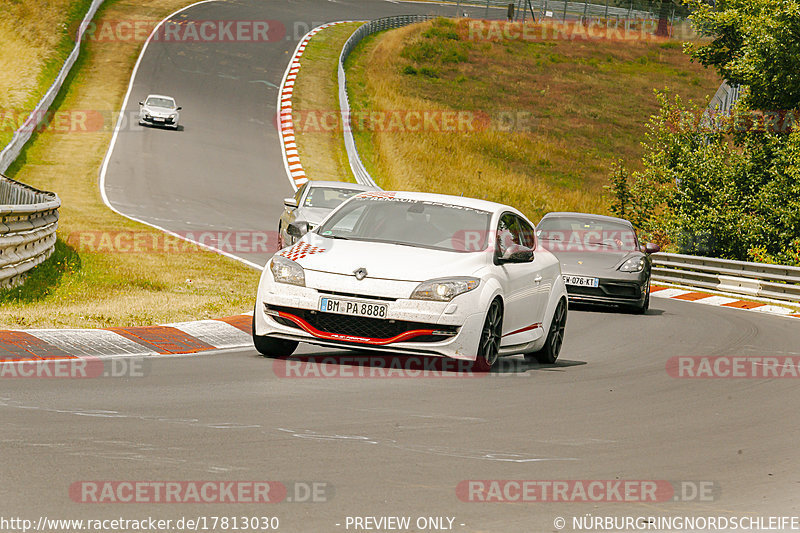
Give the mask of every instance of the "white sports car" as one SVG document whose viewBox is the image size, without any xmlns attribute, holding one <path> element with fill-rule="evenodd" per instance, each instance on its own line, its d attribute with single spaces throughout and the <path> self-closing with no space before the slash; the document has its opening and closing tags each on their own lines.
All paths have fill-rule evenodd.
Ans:
<svg viewBox="0 0 800 533">
<path fill-rule="evenodd" d="M 521 353 L 541 363 L 554 363 L 561 349 L 567 314 L 567 294 L 557 258 L 536 244 L 533 224 L 512 207 L 481 200 L 435 194 L 377 191 L 360 193 L 339 206 L 317 227 L 292 246 L 281 250 L 268 262 L 260 280 L 253 320 L 253 341 L 259 353 L 280 358 L 291 355 L 300 341 L 330 347 L 378 350 L 398 353 L 439 356 L 474 361 L 477 369 L 488 370 L 499 356 Z"/>
<path fill-rule="evenodd" d="M 151 94 L 143 101 L 138 102 L 140 106 L 138 120 L 139 125 L 149 125 L 169 127 L 177 130 L 179 126 L 180 114 L 179 112 L 182 108 L 176 104 L 174 98 L 163 95 Z"/>
</svg>

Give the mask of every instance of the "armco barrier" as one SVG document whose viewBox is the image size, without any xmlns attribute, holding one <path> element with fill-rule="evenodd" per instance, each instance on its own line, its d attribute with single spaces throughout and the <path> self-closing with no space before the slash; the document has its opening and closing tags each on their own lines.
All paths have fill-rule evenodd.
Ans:
<svg viewBox="0 0 800 533">
<path fill-rule="evenodd" d="M 0 175 L 0 287 L 11 287 L 22 279 L 22 275 L 45 260 L 53 253 L 59 216 L 58 212 L 61 202 L 56 194 L 38 190 Z"/>
<path fill-rule="evenodd" d="M 346 77 L 344 67 L 345 61 L 353 49 L 364 37 L 384 30 L 402 27 L 414 23 L 424 21 L 434 17 L 426 15 L 406 15 L 377 19 L 360 26 L 347 40 L 340 55 L 338 66 L 338 84 L 340 108 L 342 119 L 344 142 L 351 169 L 357 182 L 366 185 L 377 186 L 365 168 L 359 156 L 351 129 L 349 101 L 346 86 Z"/>
<path fill-rule="evenodd" d="M 800 267 L 755 263 L 679 254 L 660 253 L 653 255 L 652 280 L 694 287 L 710 289 L 739 295 L 793 302 L 800 302 Z"/>
<path fill-rule="evenodd" d="M 37 104 L 21 127 L 15 131 L 10 142 L 0 152 L 0 173 L 5 172 L 18 156 L 42 119 L 46 116 L 46 112 L 54 100 L 79 55 L 82 38 L 95 13 L 104 0 L 94 0 L 81 23 L 75 38 L 76 44 L 60 70 L 55 80 Z"/>
</svg>

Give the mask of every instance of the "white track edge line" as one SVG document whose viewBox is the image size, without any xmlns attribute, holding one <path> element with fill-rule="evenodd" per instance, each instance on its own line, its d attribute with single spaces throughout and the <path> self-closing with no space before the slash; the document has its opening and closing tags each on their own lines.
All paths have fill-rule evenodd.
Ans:
<svg viewBox="0 0 800 533">
<path fill-rule="evenodd" d="M 160 21 L 150 33 L 141 50 L 133 69 L 113 134 L 101 166 L 99 181 L 99 185 L 101 196 L 105 205 L 114 212 L 125 218 L 159 230 L 167 234 L 196 245 L 206 250 L 217 253 L 245 264 L 257 270 L 263 270 L 263 266 L 212 246 L 188 238 L 165 228 L 124 213 L 113 206 L 107 196 L 105 185 L 107 168 L 118 136 L 137 72 L 143 57 L 152 38 L 159 29 L 165 22 L 181 12 L 202 4 L 213 2 L 220 2 L 224 0 L 201 0 L 175 11 Z"/>
</svg>

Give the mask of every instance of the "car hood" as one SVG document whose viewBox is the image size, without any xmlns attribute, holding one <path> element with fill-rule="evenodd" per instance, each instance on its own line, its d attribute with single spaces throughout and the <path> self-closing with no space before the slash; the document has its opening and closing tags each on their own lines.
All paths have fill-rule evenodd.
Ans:
<svg viewBox="0 0 800 533">
<path fill-rule="evenodd" d="M 434 278 L 471 275 L 484 265 L 484 253 L 460 253 L 383 243 L 324 238 L 314 233 L 309 233 L 295 245 L 278 253 L 299 263 L 303 268 L 322 272 L 352 276 L 354 271 L 360 268 L 366 268 L 368 278 L 419 282 Z"/>
<path fill-rule="evenodd" d="M 590 273 L 605 271 L 614 271 L 623 262 L 631 257 L 640 256 L 641 252 L 631 251 L 586 251 L 576 252 L 554 251 L 552 253 L 556 256 L 561 264 L 563 273 L 577 274 Z"/>
<path fill-rule="evenodd" d="M 156 106 L 145 105 L 144 108 L 147 111 L 151 113 L 162 114 L 170 114 L 178 112 L 173 108 L 162 107 Z"/>
</svg>

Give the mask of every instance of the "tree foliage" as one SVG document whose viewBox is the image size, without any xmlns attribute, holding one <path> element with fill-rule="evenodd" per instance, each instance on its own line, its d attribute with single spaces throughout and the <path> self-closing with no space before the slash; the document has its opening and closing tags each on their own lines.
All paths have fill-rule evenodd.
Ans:
<svg viewBox="0 0 800 533">
<path fill-rule="evenodd" d="M 675 251 L 733 259 L 793 264 L 800 264 L 800 130 L 797 109 L 800 99 L 800 0 L 721 0 L 715 9 L 699 0 L 690 0 L 693 22 L 700 32 L 713 37 L 707 43 L 686 48 L 693 58 L 714 69 L 730 81 L 747 86 L 731 117 L 703 115 L 705 110 L 665 92 L 657 93 L 661 111 L 649 121 L 642 171 L 632 172 L 618 165 L 611 175 L 612 211 L 629 219 L 653 240 Z M 766 115 L 778 117 L 776 124 L 752 119 Z"/>
</svg>

